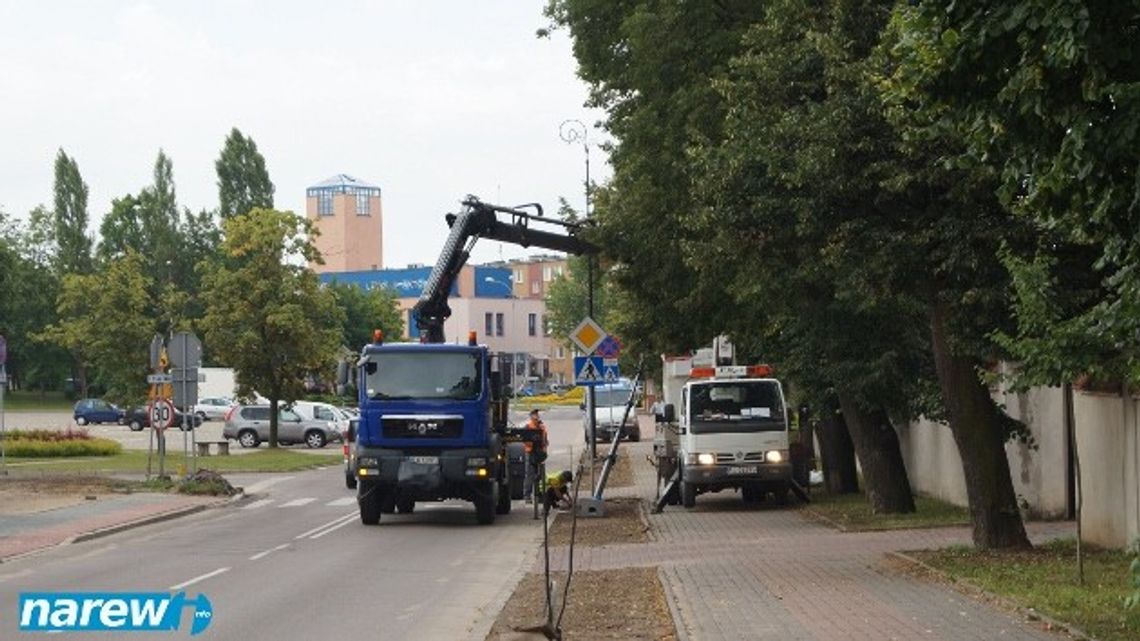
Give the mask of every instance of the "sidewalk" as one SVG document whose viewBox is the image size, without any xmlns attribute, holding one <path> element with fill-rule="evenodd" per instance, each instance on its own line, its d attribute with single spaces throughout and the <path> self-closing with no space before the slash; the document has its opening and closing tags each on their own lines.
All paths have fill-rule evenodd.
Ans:
<svg viewBox="0 0 1140 641">
<path fill-rule="evenodd" d="M 1062 637 L 935 582 L 911 578 L 888 553 L 970 543 L 970 529 L 961 527 L 860 533 L 842 533 L 803 517 L 793 508 L 770 505 L 746 506 L 735 493 L 701 495 L 694 510 L 669 505 L 662 514 L 647 514 L 655 495 L 656 472 L 647 459 L 653 444 L 644 442 L 622 447 L 634 465 L 636 486 L 606 491 L 606 498 L 633 497 L 644 499 L 651 538 L 649 543 L 575 548 L 575 571 L 657 566 L 681 641 L 756 639 L 834 640 L 935 639 L 955 640 L 996 639 L 1055 641 Z M 1074 533 L 1072 523 L 1031 523 L 1027 525 L 1034 543 Z M 565 570 L 566 549 L 552 550 L 552 570 Z"/>
<path fill-rule="evenodd" d="M 175 518 L 229 502 L 231 498 L 207 497 L 154 493 L 136 493 L 138 494 L 100 496 L 94 500 L 38 511 L 0 515 L 0 562 L 62 544 L 88 540 L 130 528 Z"/>
</svg>

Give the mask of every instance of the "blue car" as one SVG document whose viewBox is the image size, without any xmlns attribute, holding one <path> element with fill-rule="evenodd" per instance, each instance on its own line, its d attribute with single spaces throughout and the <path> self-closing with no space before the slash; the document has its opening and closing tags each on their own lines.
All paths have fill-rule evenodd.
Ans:
<svg viewBox="0 0 1140 641">
<path fill-rule="evenodd" d="M 81 426 L 88 424 L 118 423 L 124 418 L 124 412 L 116 406 L 101 399 L 84 399 L 77 402 L 74 408 L 73 417 L 76 423 Z"/>
</svg>

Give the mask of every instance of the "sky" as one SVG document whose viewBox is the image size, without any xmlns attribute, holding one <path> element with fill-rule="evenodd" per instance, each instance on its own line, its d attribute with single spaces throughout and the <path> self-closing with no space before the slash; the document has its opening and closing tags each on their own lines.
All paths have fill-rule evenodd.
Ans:
<svg viewBox="0 0 1140 641">
<path fill-rule="evenodd" d="M 276 188 L 275 207 L 303 213 L 305 188 L 341 172 L 382 187 L 385 267 L 435 263 L 447 231 L 444 219 L 468 193 L 499 205 L 540 202 L 549 213 L 557 210 L 559 196 L 583 209 L 586 152 L 581 141 L 567 144 L 560 135 L 560 124 L 571 119 L 585 124 L 589 144 L 591 181 L 604 182 L 610 172 L 600 147 L 606 135 L 593 126 L 604 114 L 584 107 L 588 88 L 577 76 L 568 33 L 557 31 L 547 40 L 534 36 L 549 21 L 540 13 L 547 0 L 314 2 L 233 0 L 183 1 L 90 0 L 0 3 L 0 210 L 23 219 L 37 204 L 51 205 L 54 156 L 60 148 L 76 160 L 89 190 L 90 233 L 94 235 L 113 198 L 136 193 L 151 182 L 154 161 L 160 148 L 172 159 L 179 204 L 194 211 L 217 208 L 215 162 L 232 127 L 255 139 Z M 474 250 L 471 263 L 522 257 L 536 252 L 484 240 Z"/>
</svg>

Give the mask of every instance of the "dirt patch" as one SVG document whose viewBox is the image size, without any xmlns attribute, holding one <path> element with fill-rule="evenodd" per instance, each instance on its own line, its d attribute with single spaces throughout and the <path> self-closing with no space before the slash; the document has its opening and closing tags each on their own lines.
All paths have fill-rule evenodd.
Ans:
<svg viewBox="0 0 1140 641">
<path fill-rule="evenodd" d="M 111 494 L 127 492 L 125 483 L 113 479 L 94 477 L 61 476 L 63 477 L 12 478 L 0 479 L 0 515 L 14 515 L 35 513 L 77 504 Z"/>
<path fill-rule="evenodd" d="M 634 483 L 634 475 L 628 452 L 619 450 L 617 461 L 609 475 L 606 487 L 611 488 L 632 487 Z M 594 464 L 594 474 L 591 478 L 588 466 L 583 468 L 584 479 L 583 487 L 587 488 L 590 481 L 600 477 L 608 450 L 604 451 L 599 447 L 599 459 Z M 583 452 L 581 462 L 584 467 L 588 460 L 588 452 Z"/>
<path fill-rule="evenodd" d="M 656 568 L 625 568 L 613 570 L 575 572 L 572 577 L 564 614 L 561 621 L 562 638 L 570 640 L 613 639 L 644 641 L 672 641 L 676 639 L 674 626 Z M 525 629 L 543 625 L 546 619 L 546 603 L 543 574 L 528 574 L 520 582 L 486 638 L 496 641 L 519 639 L 544 638 L 540 635 L 522 633 Z M 555 619 L 559 610 L 566 579 L 566 573 L 552 574 L 554 586 Z"/>
<path fill-rule="evenodd" d="M 550 529 L 549 535 L 551 546 L 569 546 L 572 526 L 576 528 L 575 535 L 575 544 L 585 546 L 599 546 L 611 544 L 634 543 L 644 543 L 648 541 L 648 528 L 642 516 L 641 500 L 636 499 L 614 499 L 605 501 L 605 517 L 578 517 L 574 526 L 574 514 L 567 512 L 558 514 Z"/>
</svg>

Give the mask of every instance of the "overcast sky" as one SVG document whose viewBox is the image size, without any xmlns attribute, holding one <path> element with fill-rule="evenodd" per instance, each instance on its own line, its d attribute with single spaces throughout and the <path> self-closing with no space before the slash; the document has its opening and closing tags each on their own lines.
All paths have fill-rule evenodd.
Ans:
<svg viewBox="0 0 1140 641">
<path fill-rule="evenodd" d="M 276 187 L 276 207 L 303 213 L 305 188 L 335 174 L 348 173 L 383 189 L 385 267 L 434 262 L 447 231 L 443 216 L 468 192 L 502 205 L 538 201 L 552 212 L 563 195 L 579 210 L 583 205 L 584 152 L 581 145 L 566 144 L 559 136 L 559 123 L 572 118 L 591 126 L 602 115 L 583 106 L 588 91 L 577 75 L 567 33 L 539 40 L 534 32 L 548 23 L 540 12 L 547 0 L 254 2 L 250 0 L 138 1 L 89 0 L 0 3 L 0 210 L 23 218 L 36 204 L 52 205 L 53 158 L 60 147 L 76 159 L 88 188 L 92 235 L 114 199 L 147 186 L 160 147 L 172 158 L 179 204 L 196 210 L 218 206 L 214 165 L 228 131 L 235 126 L 258 143 Z M 477 247 L 473 262 L 527 255 L 528 251 L 485 240 Z M 601 149 L 591 148 L 591 179 L 602 182 L 610 174 Z M 600 131 L 590 128 L 590 146 L 603 141 Z"/>
</svg>

